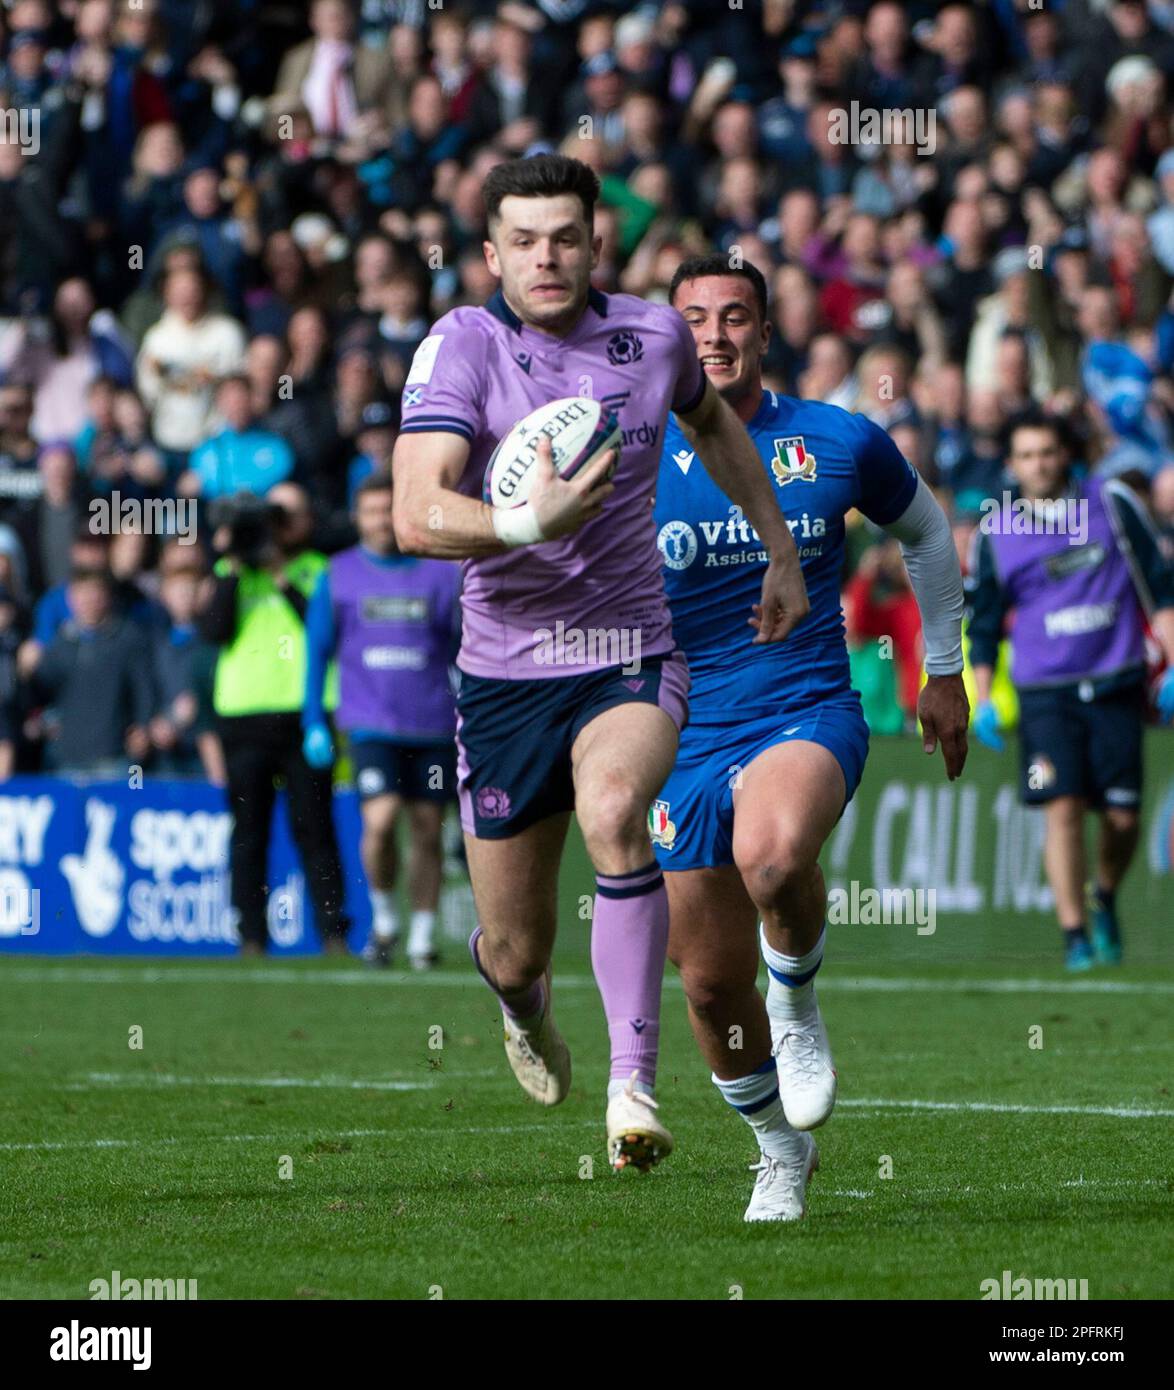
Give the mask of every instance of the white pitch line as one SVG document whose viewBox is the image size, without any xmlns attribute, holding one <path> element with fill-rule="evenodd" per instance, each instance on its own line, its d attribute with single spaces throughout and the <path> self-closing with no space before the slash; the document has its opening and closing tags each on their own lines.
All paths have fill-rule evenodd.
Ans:
<svg viewBox="0 0 1174 1390">
<path fill-rule="evenodd" d="M 509 1126 L 439 1126 L 418 1128 L 413 1126 L 396 1129 L 361 1129 L 324 1132 L 320 1129 L 269 1134 L 218 1135 L 145 1139 L 111 1139 L 11 1142 L 0 1143 L 0 1152 L 81 1148 L 115 1148 L 219 1142 L 264 1142 L 289 1143 L 291 1139 L 312 1138 L 388 1137 L 413 1141 L 422 1136 L 464 1134 L 506 1134 L 540 1131 L 556 1133 L 556 1126 L 538 1123 Z M 1078 1106 L 1037 1106 L 974 1102 L 880 1099 L 842 1099 L 837 1102 L 838 1109 L 949 1111 L 969 1113 L 988 1112 L 1035 1115 L 1072 1114 L 1132 1119 L 1174 1117 L 1174 1110 L 1166 1109 Z M 599 1127 L 597 1120 L 561 1121 L 557 1128 Z M 230 1079 L 231 1084 L 259 1084 Z"/>
<path fill-rule="evenodd" d="M 267 1078 L 216 1076 L 181 1076 L 169 1074 L 141 1073 L 90 1073 L 87 1078 L 89 1082 L 119 1085 L 164 1086 L 237 1086 L 268 1088 L 333 1088 L 396 1091 L 409 1091 L 433 1088 L 437 1083 L 431 1080 L 409 1081 L 368 1081 L 337 1077 L 300 1078 L 294 1077 L 271 1077 Z"/>
<path fill-rule="evenodd" d="M 1120 1107 L 1077 1105 L 1035 1105 L 986 1102 L 955 1102 L 947 1101 L 880 1099 L 852 1099 L 839 1099 L 836 1106 L 864 1110 L 886 1110 L 901 1109 L 917 1111 L 931 1111 L 1044 1115 L 1071 1114 L 1120 1118 L 1174 1118 L 1174 1109 L 1139 1107 Z"/>
<path fill-rule="evenodd" d="M 432 971 L 409 975 L 364 970 L 296 969 L 278 965 L 240 967 L 226 959 L 223 969 L 200 966 L 170 970 L 156 967 L 99 967 L 79 969 L 48 966 L 28 966 L 19 961 L 11 971 L 4 971 L 4 957 L 0 956 L 0 972 L 6 983 L 145 984 L 226 984 L 378 986 L 382 988 L 453 987 L 485 990 L 484 982 L 472 971 Z M 820 975 L 820 992 L 899 993 L 1041 993 L 1119 995 L 1174 995 L 1174 982 L 1152 981 L 1005 979 L 946 979 L 837 975 Z M 553 981 L 561 989 L 596 989 L 593 976 L 556 974 Z M 671 974 L 663 981 L 667 989 L 680 990 L 680 978 Z"/>
<path fill-rule="evenodd" d="M 321 1130 L 288 1131 L 278 1134 L 237 1134 L 145 1139 L 112 1139 L 12 1142 L 0 1143 L 0 1151 L 30 1151 L 99 1148 L 104 1149 L 152 1146 L 225 1142 L 236 1143 L 267 1142 L 285 1145 L 296 1139 L 331 1139 L 365 1137 L 397 1138 L 412 1141 L 421 1136 L 433 1135 L 438 1136 L 485 1134 L 508 1134 L 550 1130 L 550 1125 L 538 1123 L 508 1126 L 450 1126 L 398 1129 L 355 1129 L 325 1133 Z M 562 1122 L 567 1127 L 601 1127 L 597 1120 Z"/>
</svg>

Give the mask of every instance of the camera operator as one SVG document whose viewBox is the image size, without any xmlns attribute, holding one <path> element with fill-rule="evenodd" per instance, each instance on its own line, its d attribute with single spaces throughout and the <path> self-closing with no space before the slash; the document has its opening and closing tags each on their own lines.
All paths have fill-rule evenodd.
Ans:
<svg viewBox="0 0 1174 1390">
<path fill-rule="evenodd" d="M 314 522 L 306 494 L 297 484 L 280 483 L 263 498 L 242 492 L 212 503 L 213 547 L 219 553 L 211 599 L 200 620 L 200 635 L 220 646 L 213 697 L 226 764 L 229 802 L 234 818 L 230 850 L 232 899 L 244 954 L 262 955 L 268 943 L 267 910 L 268 855 L 277 775 L 285 779 L 292 833 L 303 863 L 307 886 L 325 951 L 346 953 L 346 922 L 342 914 L 342 875 L 332 817 L 332 774 L 312 769 L 303 757 L 300 719 L 306 667 L 305 617 L 308 598 L 328 561 L 306 545 Z"/>
</svg>

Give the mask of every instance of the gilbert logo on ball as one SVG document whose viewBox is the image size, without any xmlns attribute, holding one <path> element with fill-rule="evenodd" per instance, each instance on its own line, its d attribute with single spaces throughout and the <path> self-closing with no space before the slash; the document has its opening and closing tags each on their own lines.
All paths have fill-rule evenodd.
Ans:
<svg viewBox="0 0 1174 1390">
<path fill-rule="evenodd" d="M 622 435 L 617 415 L 602 402 L 585 397 L 568 397 L 540 406 L 511 428 L 498 444 L 487 464 L 484 478 L 483 499 L 492 506 L 507 509 L 523 505 L 527 501 L 533 484 L 538 445 L 543 437 L 550 440 L 553 466 L 560 476 L 569 479 L 609 449 L 614 449 L 618 458 Z"/>
</svg>

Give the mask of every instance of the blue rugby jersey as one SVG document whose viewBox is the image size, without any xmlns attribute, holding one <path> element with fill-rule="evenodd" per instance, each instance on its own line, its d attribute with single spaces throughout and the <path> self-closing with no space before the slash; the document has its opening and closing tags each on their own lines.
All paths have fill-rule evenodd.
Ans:
<svg viewBox="0 0 1174 1390">
<path fill-rule="evenodd" d="M 808 402 L 766 391 L 761 406 L 746 427 L 757 447 L 798 549 L 811 607 L 809 617 L 782 643 L 755 645 L 750 620 L 768 558 L 757 534 L 695 457 L 674 416 L 670 416 L 662 454 L 654 515 L 675 639 L 687 656 L 693 681 L 690 697 L 691 724 L 720 724 L 799 709 L 851 689 L 840 592 L 845 536 L 844 515 L 855 507 L 879 526 L 894 522 L 911 504 L 918 477 L 884 431 L 864 417 L 818 402 Z"/>
</svg>

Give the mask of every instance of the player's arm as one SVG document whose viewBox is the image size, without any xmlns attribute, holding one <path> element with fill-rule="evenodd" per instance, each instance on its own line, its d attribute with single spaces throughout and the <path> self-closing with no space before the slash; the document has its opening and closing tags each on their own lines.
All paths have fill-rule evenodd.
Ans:
<svg viewBox="0 0 1174 1390">
<path fill-rule="evenodd" d="M 918 700 L 918 715 L 922 728 L 924 750 L 931 755 L 940 741 L 948 778 L 952 781 L 961 774 L 966 760 L 969 705 L 963 682 L 962 627 L 964 596 L 961 572 L 949 521 L 923 478 L 917 477 L 913 496 L 902 514 L 883 527 L 901 543 L 902 555 L 921 618 L 927 679 Z"/>
<path fill-rule="evenodd" d="M 1174 574 L 1163 552 L 1157 535 L 1140 501 L 1128 486 L 1118 480 L 1111 480 L 1105 487 L 1106 502 L 1130 566 L 1139 600 L 1168 661 L 1174 665 Z"/>
<path fill-rule="evenodd" d="M 1128 486 L 1118 480 L 1111 480 L 1105 486 L 1105 498 L 1115 530 L 1130 567 L 1139 601 L 1148 618 L 1153 635 L 1161 647 L 1168 666 L 1155 695 L 1158 710 L 1165 723 L 1174 719 L 1174 574 L 1163 552 L 1157 535 L 1140 501 Z"/>
<path fill-rule="evenodd" d="M 971 661 L 975 679 L 976 693 L 980 706 L 989 703 L 1007 606 L 994 564 L 989 542 L 985 534 L 980 530 L 975 532 L 971 549 L 970 575 L 965 588 L 970 610 L 969 632 Z"/>
<path fill-rule="evenodd" d="M 322 573 L 307 605 L 305 617 L 306 667 L 302 720 L 303 736 L 303 755 L 311 767 L 321 770 L 328 768 L 333 762 L 333 742 L 323 703 L 324 687 L 327 667 L 335 647 L 336 639 L 332 599 L 329 582 L 329 568 Z"/>
<path fill-rule="evenodd" d="M 707 379 L 701 400 L 693 410 L 676 413 L 683 432 L 714 482 L 740 509 L 763 542 L 770 558 L 763 584 L 761 601 L 749 622 L 757 628 L 756 644 L 783 640 L 811 610 L 795 544 L 766 475 L 758 451 L 741 421 Z"/>
<path fill-rule="evenodd" d="M 438 431 L 401 432 L 393 453 L 394 521 L 397 544 L 402 552 L 452 560 L 498 554 L 519 545 L 538 543 L 568 534 L 596 516 L 615 487 L 605 477 L 615 458 L 612 450 L 568 481 L 559 477 L 553 468 L 549 440 L 540 441 L 530 501 L 505 511 L 456 491 L 471 449 L 462 435 Z"/>
<path fill-rule="evenodd" d="M 329 568 L 320 575 L 307 607 L 305 620 L 306 666 L 302 723 L 304 729 L 326 724 L 323 696 L 326 670 L 335 648 L 336 638 L 332 599 L 329 580 Z"/>
</svg>

